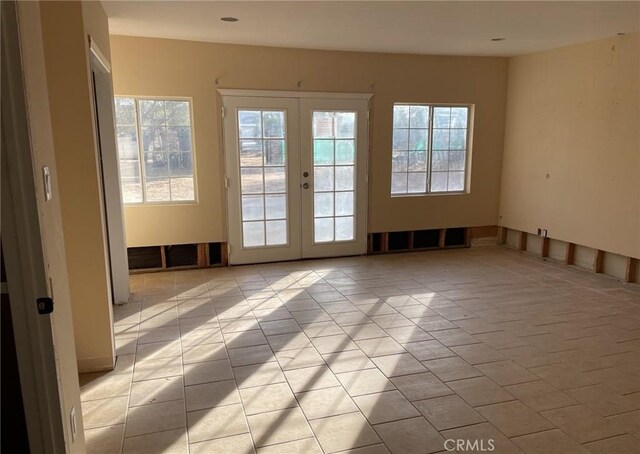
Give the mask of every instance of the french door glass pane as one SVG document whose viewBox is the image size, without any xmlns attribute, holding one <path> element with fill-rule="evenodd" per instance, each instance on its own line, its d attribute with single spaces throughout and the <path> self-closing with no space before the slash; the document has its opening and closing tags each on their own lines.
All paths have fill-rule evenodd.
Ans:
<svg viewBox="0 0 640 454">
<path fill-rule="evenodd" d="M 314 202 L 313 206 L 314 226 L 314 243 L 324 243 L 344 241 L 353 241 L 355 237 L 355 187 L 356 113 L 340 111 L 314 111 L 312 124 L 313 144 L 313 154 Z"/>
<path fill-rule="evenodd" d="M 285 111 L 251 109 L 238 111 L 238 146 L 240 158 L 240 178 L 243 247 L 258 247 L 284 245 L 288 243 L 287 193 L 286 154 L 286 118 Z"/>
</svg>

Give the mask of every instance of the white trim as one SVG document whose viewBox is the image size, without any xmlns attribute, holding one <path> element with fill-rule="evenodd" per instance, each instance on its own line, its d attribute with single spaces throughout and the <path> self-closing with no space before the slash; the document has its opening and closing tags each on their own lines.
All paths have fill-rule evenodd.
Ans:
<svg viewBox="0 0 640 454">
<path fill-rule="evenodd" d="M 104 216 L 104 230 L 106 242 L 107 264 L 109 271 L 108 275 L 112 292 L 112 303 L 121 303 L 129 300 L 130 288 L 123 207 L 120 180 L 115 121 L 115 112 L 111 74 L 101 71 L 97 61 L 92 58 L 90 66 L 92 73 L 92 80 L 94 121 L 96 130 L 96 147 L 97 169 L 101 183 L 101 203 Z M 109 308 L 110 317 L 113 317 L 111 308 Z M 112 339 L 114 337 L 112 328 Z"/>
<path fill-rule="evenodd" d="M 391 198 L 418 197 L 427 197 L 447 195 L 465 195 L 470 194 L 471 152 L 471 140 L 475 108 L 475 104 L 445 103 L 417 103 L 393 102 L 393 108 L 398 105 L 409 106 L 424 106 L 429 108 L 429 115 L 427 155 L 426 185 L 425 192 L 415 192 L 393 193 L 393 173 L 403 173 L 408 176 L 411 172 L 407 171 L 399 172 L 393 172 L 393 161 L 392 163 L 391 176 L 389 189 Z M 432 176 L 434 172 L 432 166 L 433 142 L 433 134 L 434 108 L 467 108 L 467 119 L 465 145 L 465 150 L 464 187 L 462 190 L 450 191 L 431 191 Z M 452 171 L 448 170 L 446 171 L 435 171 L 435 173 L 449 173 Z M 408 127 L 398 129 L 407 129 L 407 131 L 420 128 L 414 128 Z M 395 108 L 391 116 L 395 116 Z M 392 131 L 396 129 L 392 123 Z M 449 127 L 448 129 L 463 129 Z M 392 161 L 393 159 L 393 146 L 392 144 Z"/>
<path fill-rule="evenodd" d="M 142 202 L 122 202 L 123 207 L 167 206 L 180 205 L 199 205 L 199 197 L 197 173 L 197 163 L 193 108 L 193 98 L 189 96 L 148 96 L 126 95 L 113 95 L 114 105 L 117 98 L 130 99 L 134 100 L 135 110 L 135 125 L 126 125 L 129 126 L 135 126 L 136 130 L 138 150 L 138 162 L 142 191 Z M 191 141 L 191 152 L 193 168 L 192 174 L 194 190 L 194 200 L 171 200 L 171 189 L 170 192 L 170 200 L 151 201 L 147 201 L 146 186 L 146 175 L 144 161 L 144 151 L 142 147 L 142 126 L 140 122 L 140 112 L 139 101 L 174 101 L 187 102 L 189 109 L 189 126 Z M 118 120 L 114 113 L 114 121 L 116 136 L 118 127 Z M 120 179 L 120 187 L 123 186 Z M 176 178 L 169 176 L 169 179 Z"/>
<path fill-rule="evenodd" d="M 92 38 L 90 34 L 88 37 L 89 43 L 90 57 L 92 65 L 95 69 L 103 73 L 110 74 L 111 72 L 111 66 L 109 61 L 99 48 L 96 42 Z"/>
<path fill-rule="evenodd" d="M 259 92 L 271 94 L 275 96 L 222 96 L 223 107 L 234 113 L 223 116 L 223 128 L 227 190 L 229 263 L 233 265 L 290 260 L 305 258 L 348 256 L 365 254 L 367 245 L 368 197 L 368 125 L 367 116 L 369 104 L 367 99 L 342 98 L 337 100 L 332 94 L 315 93 L 318 96 L 304 97 L 302 92 L 291 92 L 294 96 L 277 97 L 278 92 Z M 242 246 L 242 225 L 240 183 L 240 169 L 236 109 L 245 108 L 287 110 L 287 147 L 289 151 L 287 159 L 289 244 L 283 246 L 265 246 L 250 248 Z M 313 168 L 310 114 L 313 110 L 323 110 L 355 112 L 358 116 L 356 141 L 357 147 L 356 167 L 357 171 L 355 192 L 356 200 L 354 216 L 356 224 L 355 239 L 350 241 L 333 241 L 325 243 L 313 243 L 313 238 L 304 232 L 313 232 L 313 214 L 314 190 L 302 189 L 301 178 L 308 178 L 309 187 L 313 186 Z M 310 176 L 304 177 L 302 171 L 308 171 Z M 235 93 L 257 92 L 240 90 Z"/>
<path fill-rule="evenodd" d="M 287 91 L 267 90 L 225 89 L 216 89 L 223 96 L 259 97 L 294 98 L 315 98 L 338 99 L 359 99 L 370 100 L 374 93 L 348 93 L 326 92 Z"/>
</svg>

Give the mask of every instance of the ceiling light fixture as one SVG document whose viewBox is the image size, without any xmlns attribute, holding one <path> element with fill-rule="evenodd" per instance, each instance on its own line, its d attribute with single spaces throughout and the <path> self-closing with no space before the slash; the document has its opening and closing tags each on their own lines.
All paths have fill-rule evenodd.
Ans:
<svg viewBox="0 0 640 454">
<path fill-rule="evenodd" d="M 504 37 L 496 37 L 489 39 L 494 42 L 503 41 L 507 39 Z"/>
<path fill-rule="evenodd" d="M 239 19 L 235 18 L 237 17 L 226 16 L 225 17 L 221 17 L 220 20 L 226 22 L 238 22 Z"/>
</svg>

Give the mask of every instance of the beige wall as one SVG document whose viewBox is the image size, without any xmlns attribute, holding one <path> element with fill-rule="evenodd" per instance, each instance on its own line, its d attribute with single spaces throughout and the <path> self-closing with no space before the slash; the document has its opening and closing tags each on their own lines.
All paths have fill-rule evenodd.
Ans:
<svg viewBox="0 0 640 454">
<path fill-rule="evenodd" d="M 41 2 L 41 17 L 53 134 L 67 266 L 69 279 L 78 365 L 81 372 L 113 367 L 114 353 L 111 307 L 109 298 L 102 212 L 100 198 L 92 100 L 88 61 L 88 33 L 103 40 L 101 47 L 108 50 L 106 18 L 99 3 L 93 2 L 83 5 L 79 2 Z"/>
<path fill-rule="evenodd" d="M 510 228 L 535 233 L 538 228 L 546 228 L 550 237 L 627 256 L 640 258 L 640 34 L 636 33 L 514 58 L 510 60 L 508 97 L 500 211 L 500 224 Z"/>
<path fill-rule="evenodd" d="M 91 37 L 99 46 L 101 51 L 109 61 L 111 56 L 110 49 L 108 19 L 100 2 L 98 1 L 82 1 L 82 16 L 85 33 L 92 36 Z"/>
<path fill-rule="evenodd" d="M 111 36 L 111 44 L 114 90 L 117 95 L 162 96 L 187 96 L 193 99 L 194 125 L 197 171 L 198 204 L 173 206 L 129 206 L 125 208 L 126 235 L 129 246 L 222 241 L 226 238 L 225 199 L 221 182 L 223 173 L 219 132 L 220 117 L 216 102 L 215 79 L 219 78 L 219 88 L 296 90 L 298 81 L 303 81 L 299 90 L 337 92 L 374 92 L 371 115 L 369 221 L 369 232 L 477 225 L 492 225 L 497 223 L 507 81 L 507 58 L 445 57 L 305 50 L 228 45 L 161 39 Z M 475 103 L 475 126 L 470 194 L 463 195 L 390 198 L 392 102 L 443 103 Z"/>
</svg>

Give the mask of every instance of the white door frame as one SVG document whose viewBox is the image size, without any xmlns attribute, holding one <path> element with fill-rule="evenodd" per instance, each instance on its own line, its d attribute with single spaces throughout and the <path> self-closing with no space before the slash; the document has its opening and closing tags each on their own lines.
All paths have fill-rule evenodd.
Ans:
<svg viewBox="0 0 640 454">
<path fill-rule="evenodd" d="M 360 99 L 369 100 L 373 95 L 373 93 L 351 93 L 329 92 L 292 91 L 265 90 L 235 89 L 216 89 L 223 96 L 259 97 L 284 98 L 316 98 L 339 99 Z"/>
<path fill-rule="evenodd" d="M 114 100 L 110 64 L 93 39 L 89 36 L 89 51 L 90 69 L 93 73 L 94 79 L 94 111 L 97 116 L 96 129 L 97 134 L 96 149 L 99 176 L 102 183 L 99 189 L 102 194 L 101 199 L 104 205 L 105 219 L 103 220 L 104 234 L 108 239 L 106 247 L 108 276 L 112 294 L 112 303 L 116 304 L 128 302 L 130 295 L 130 285 L 126 242 L 124 222 L 124 214 L 119 172 L 119 167 L 115 128 Z"/>
<path fill-rule="evenodd" d="M 11 308 L 23 401 L 31 452 L 51 453 L 66 452 L 65 444 L 61 392 L 59 385 L 54 349 L 51 316 L 37 313 L 36 298 L 49 296 L 49 292 L 38 210 L 33 162 L 19 42 L 19 27 L 15 2 L 2 2 L 2 49 L 3 59 L 2 84 L 2 123 L 3 137 L 1 151 L 1 185 L 2 211 L 1 230 Z"/>
<path fill-rule="evenodd" d="M 224 131 L 233 129 L 227 129 L 230 115 L 225 112 L 227 104 L 235 98 L 262 98 L 273 99 L 294 98 L 300 101 L 305 99 L 317 100 L 320 106 L 323 100 L 346 101 L 350 100 L 366 102 L 365 108 L 347 110 L 357 110 L 359 114 L 359 122 L 366 122 L 363 128 L 358 128 L 357 141 L 365 151 L 358 165 L 358 181 L 363 181 L 356 216 L 360 221 L 356 233 L 358 240 L 348 252 L 344 254 L 344 243 L 335 243 L 335 247 L 328 245 L 312 247 L 302 245 L 298 256 L 291 258 L 320 257 L 327 257 L 341 255 L 354 255 L 366 253 L 368 214 L 368 177 L 369 135 L 369 120 L 368 115 L 372 93 L 345 93 L 265 90 L 225 89 L 216 89 L 222 97 L 223 107 L 223 136 L 225 167 L 225 185 L 227 189 L 234 184 L 239 184 L 238 164 L 228 153 L 236 137 L 230 137 Z M 243 244 L 239 238 L 241 228 L 237 225 L 231 230 L 232 218 L 237 219 L 238 201 L 229 202 L 231 193 L 227 192 L 227 237 L 230 245 Z M 240 260 L 232 258 L 234 254 L 242 253 L 230 247 L 229 256 L 230 264 L 239 263 L 256 263 L 262 261 L 269 261 L 268 254 L 263 257 L 253 255 L 254 259 L 245 258 Z M 293 144 L 301 156 L 301 138 L 296 137 L 299 143 Z M 293 180 L 300 179 L 299 171 Z M 289 184 L 290 196 L 294 193 Z M 299 223 L 306 216 L 300 216 Z M 324 248 L 324 252 L 318 252 L 320 248 Z"/>
</svg>

